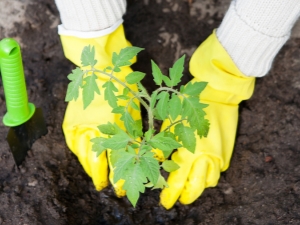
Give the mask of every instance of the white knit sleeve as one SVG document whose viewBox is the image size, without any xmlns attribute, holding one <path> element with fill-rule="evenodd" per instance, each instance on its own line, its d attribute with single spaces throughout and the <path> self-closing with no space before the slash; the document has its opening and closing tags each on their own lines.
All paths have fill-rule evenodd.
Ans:
<svg viewBox="0 0 300 225">
<path fill-rule="evenodd" d="M 59 34 L 69 35 L 88 38 L 92 37 L 105 35 L 112 32 L 123 22 L 122 17 L 126 11 L 126 0 L 55 0 L 57 7 L 59 11 L 62 23 L 59 27 Z"/>
<path fill-rule="evenodd" d="M 300 15 L 300 0 L 233 0 L 220 26 L 217 30 L 217 36 L 220 42 L 226 50 L 240 70 L 247 76 L 260 77 L 264 76 L 270 69 L 273 61 L 278 52 L 290 36 L 291 30 Z"/>
</svg>

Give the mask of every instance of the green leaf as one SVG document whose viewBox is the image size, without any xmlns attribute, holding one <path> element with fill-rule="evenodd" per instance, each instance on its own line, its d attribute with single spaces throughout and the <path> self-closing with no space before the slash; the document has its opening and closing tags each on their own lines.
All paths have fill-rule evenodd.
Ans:
<svg viewBox="0 0 300 225">
<path fill-rule="evenodd" d="M 135 120 L 133 126 L 133 137 L 135 138 L 144 136 L 143 135 L 143 131 L 142 133 L 143 128 L 142 124 L 142 120 L 141 119 L 139 120 Z"/>
<path fill-rule="evenodd" d="M 164 75 L 163 76 L 162 78 L 165 83 L 168 87 L 172 87 L 172 83 L 169 77 L 168 77 Z"/>
<path fill-rule="evenodd" d="M 163 119 L 167 118 L 168 114 L 168 109 L 167 105 L 168 107 L 169 97 L 169 93 L 164 91 L 162 92 L 161 93 L 157 95 L 157 99 L 159 99 L 157 104 L 156 107 L 157 112 L 159 115 L 161 119 Z"/>
<path fill-rule="evenodd" d="M 126 147 L 128 143 L 131 139 L 124 131 L 119 130 L 119 132 L 110 138 L 106 139 L 102 144 L 105 148 L 108 148 L 112 150 L 117 150 L 122 149 Z"/>
<path fill-rule="evenodd" d="M 194 97 L 190 96 L 192 97 L 184 98 L 183 105 L 182 117 L 184 118 L 186 117 L 190 125 L 190 127 L 197 129 L 197 133 L 201 138 L 202 136 L 206 137 L 208 133 L 209 127 L 209 121 L 204 118 L 206 114 L 203 109 L 209 105 L 201 103 L 200 103 L 198 97 Z"/>
<path fill-rule="evenodd" d="M 76 100 L 79 96 L 79 89 L 81 88 L 83 79 L 84 72 L 80 69 L 77 67 L 76 69 L 72 70 L 72 73 L 68 75 L 68 79 L 71 81 L 68 85 L 67 92 L 65 100 L 66 101 L 68 102 L 74 100 L 72 99 Z"/>
<path fill-rule="evenodd" d="M 124 66 L 128 66 L 132 65 L 132 64 L 131 60 L 142 50 L 144 49 L 142 48 L 131 46 L 129 47 L 128 47 L 121 49 L 120 53 L 118 54 L 114 52 L 113 55 L 112 60 L 112 64 L 113 62 L 114 67 L 118 68 Z M 113 71 L 118 72 L 120 71 L 115 71 L 115 70 Z"/>
<path fill-rule="evenodd" d="M 126 177 L 126 170 L 132 169 L 133 165 L 134 165 L 136 154 L 132 154 L 124 151 L 120 151 L 118 156 L 117 157 L 112 154 L 114 165 L 115 166 L 113 172 L 114 170 L 114 175 L 113 179 L 114 183 L 115 183 L 121 179 L 125 179 Z"/>
<path fill-rule="evenodd" d="M 170 115 L 173 120 L 177 120 L 176 119 L 179 115 L 181 111 L 181 101 L 179 97 L 178 98 L 177 94 L 173 93 L 171 98 L 168 104 L 168 110 Z"/>
<path fill-rule="evenodd" d="M 130 106 L 134 109 L 138 111 L 140 111 L 140 109 L 138 105 L 133 101 L 130 101 Z"/>
<path fill-rule="evenodd" d="M 161 85 L 162 84 L 163 76 L 164 76 L 161 71 L 159 67 L 157 65 L 153 60 L 151 60 L 152 72 L 154 78 L 154 82 L 158 85 Z"/>
<path fill-rule="evenodd" d="M 132 164 L 132 166 L 125 171 L 125 182 L 123 186 L 123 188 L 126 192 L 126 194 L 129 200 L 134 207 L 135 207 L 140 194 L 145 192 L 145 188 L 144 183 L 148 182 L 147 181 L 147 179 L 142 170 L 140 164 L 136 163 L 137 164 Z"/>
<path fill-rule="evenodd" d="M 207 119 L 202 119 L 198 125 L 197 123 L 197 127 L 194 127 L 197 129 L 197 133 L 200 138 L 205 137 L 207 137 L 209 130 L 210 123 L 209 122 Z"/>
<path fill-rule="evenodd" d="M 132 72 L 125 77 L 126 82 L 129 84 L 134 84 L 139 82 L 144 78 L 146 74 L 138 71 L 133 71 L 135 72 Z"/>
<path fill-rule="evenodd" d="M 130 91 L 129 88 L 128 89 L 127 87 L 123 89 L 123 95 L 126 95 L 124 96 L 128 95 L 129 91 Z"/>
<path fill-rule="evenodd" d="M 112 81 L 107 81 L 107 83 L 106 81 L 102 87 L 105 88 L 104 95 L 105 100 L 107 100 L 109 104 L 112 108 L 114 108 L 118 106 L 117 103 L 117 98 L 114 93 L 114 92 L 118 92 L 118 89 L 117 89 Z"/>
<path fill-rule="evenodd" d="M 107 139 L 102 137 L 97 137 L 90 140 L 93 144 L 92 147 L 92 151 L 96 152 L 97 153 L 97 157 L 105 150 L 107 149 L 103 146 L 103 142 Z"/>
<path fill-rule="evenodd" d="M 119 114 L 123 114 L 125 111 L 125 107 L 123 106 L 120 106 L 113 108 L 112 113 Z"/>
<path fill-rule="evenodd" d="M 157 96 L 158 92 L 156 91 L 155 91 L 151 94 L 150 107 L 153 108 L 154 108 L 155 104 L 157 100 Z"/>
<path fill-rule="evenodd" d="M 164 132 L 162 132 L 157 135 L 156 135 L 148 142 L 153 148 L 157 148 L 163 151 L 163 153 L 167 152 L 169 155 L 169 151 L 174 150 L 172 149 L 176 149 L 182 146 L 181 145 L 176 141 L 173 139 L 169 137 L 164 137 Z"/>
<path fill-rule="evenodd" d="M 155 189 L 159 189 L 157 188 L 162 189 L 165 187 L 169 188 L 167 187 L 169 187 L 166 181 L 165 182 L 165 178 L 162 176 L 160 174 L 157 182 L 152 189 L 152 190 Z"/>
<path fill-rule="evenodd" d="M 123 100 L 127 100 L 131 98 L 130 97 L 126 95 L 120 95 L 116 96 L 116 97 Z"/>
<path fill-rule="evenodd" d="M 117 129 L 116 128 L 112 123 L 108 122 L 109 123 L 100 125 L 96 128 L 100 129 L 98 130 L 104 134 L 111 135 L 115 135 L 117 133 Z"/>
<path fill-rule="evenodd" d="M 171 160 L 167 160 L 163 162 L 162 165 L 163 169 L 168 172 L 171 172 L 175 171 L 181 167 L 173 161 Z"/>
<path fill-rule="evenodd" d="M 182 56 L 182 57 L 175 62 L 172 68 L 170 68 L 170 77 L 172 85 L 173 86 L 177 85 L 180 82 L 183 75 L 184 65 L 185 55 Z"/>
<path fill-rule="evenodd" d="M 127 144 L 127 149 L 129 153 L 134 154 L 136 154 L 135 150 L 132 146 L 128 145 Z"/>
<path fill-rule="evenodd" d="M 205 116 L 205 112 L 202 109 L 208 105 L 204 104 L 203 104 L 199 102 L 199 97 L 189 96 L 191 97 L 184 97 L 182 105 L 182 115 L 181 113 L 182 118 L 185 118 L 187 116 L 192 116 L 199 112 L 197 109 L 199 109 Z"/>
<path fill-rule="evenodd" d="M 181 123 L 180 123 L 175 126 L 175 130 L 174 131 L 176 136 L 178 136 L 178 141 L 181 141 L 183 146 L 184 147 L 189 151 L 193 153 L 195 152 L 196 142 L 196 140 L 194 132 L 195 130 L 190 127 L 185 126 Z"/>
<path fill-rule="evenodd" d="M 97 62 L 97 60 L 95 60 L 95 50 L 94 45 L 92 48 L 89 44 L 89 46 L 85 46 L 81 54 L 81 62 L 82 66 L 89 66 L 93 67 Z"/>
<path fill-rule="evenodd" d="M 183 94 L 185 94 L 193 96 L 198 96 L 198 98 L 200 94 L 204 89 L 207 85 L 207 82 L 197 82 L 193 83 L 189 82 L 180 92 Z"/>
<path fill-rule="evenodd" d="M 91 75 L 86 77 L 82 80 L 85 82 L 83 86 L 82 85 L 83 91 L 82 96 L 83 94 L 83 99 L 84 109 L 86 109 L 89 104 L 94 100 L 94 94 L 95 92 L 100 95 L 100 91 L 96 82 L 97 76 L 94 74 Z"/>
<path fill-rule="evenodd" d="M 156 131 L 154 129 L 150 129 L 146 132 L 145 132 L 144 136 L 146 141 L 149 141 L 154 133 Z"/>
<path fill-rule="evenodd" d="M 154 157 L 154 153 L 152 152 L 148 152 L 141 157 L 140 158 L 140 165 L 143 171 L 144 175 L 148 178 L 150 182 L 155 183 L 153 184 L 157 183 L 158 178 L 160 173 L 160 167 L 158 162 Z"/>
</svg>

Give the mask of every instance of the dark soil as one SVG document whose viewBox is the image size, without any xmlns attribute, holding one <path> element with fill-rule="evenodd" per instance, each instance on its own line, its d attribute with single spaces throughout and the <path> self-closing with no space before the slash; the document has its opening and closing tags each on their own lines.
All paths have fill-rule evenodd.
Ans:
<svg viewBox="0 0 300 225">
<path fill-rule="evenodd" d="M 241 104 L 240 115 L 235 148 L 230 168 L 222 174 L 217 187 L 206 189 L 200 198 L 192 204 L 185 206 L 177 203 L 169 212 L 159 205 L 159 191 L 148 192 L 141 197 L 136 208 L 132 207 L 126 198 L 119 199 L 115 196 L 111 186 L 100 192 L 95 191 L 90 178 L 86 175 L 77 159 L 66 146 L 61 126 L 66 106 L 64 99 L 68 82 L 67 75 L 74 66 L 64 57 L 56 28 L 49 28 L 53 22 L 53 18 L 58 18 L 58 13 L 53 0 L 31 0 L 26 9 L 26 21 L 22 23 L 14 23 L 14 29 L 9 31 L 9 35 L 21 41 L 29 98 L 37 106 L 43 108 L 49 133 L 35 142 L 19 171 L 15 166 L 5 138 L 9 129 L 0 123 L 0 224 L 14 225 L 107 224 L 175 224 L 182 225 L 263 224 L 300 224 L 300 86 L 300 39 L 291 38 L 278 55 L 268 76 L 257 80 L 255 92 L 251 99 Z M 187 1 L 179 0 L 142 1 L 138 0 L 130 0 L 125 18 L 125 26 L 127 37 L 135 46 L 145 47 L 145 51 L 140 54 L 135 69 L 150 73 L 150 59 L 154 59 L 165 72 L 181 54 L 187 54 L 185 83 L 192 77 L 188 73 L 188 60 L 195 49 L 221 22 L 223 15 L 208 9 L 221 7 L 221 0 L 197 1 L 190 5 Z M 6 111 L 3 89 L 0 87 L 0 115 L 4 115 Z M 207 5 L 208 13 L 195 7 L 199 2 Z M 154 90 L 150 78 L 145 83 L 149 91 Z M 0 40 L 4 36 L 0 32 Z"/>
</svg>

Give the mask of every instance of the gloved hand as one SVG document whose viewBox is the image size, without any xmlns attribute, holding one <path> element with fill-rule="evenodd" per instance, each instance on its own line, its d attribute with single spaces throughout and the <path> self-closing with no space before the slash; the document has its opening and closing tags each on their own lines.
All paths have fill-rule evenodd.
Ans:
<svg viewBox="0 0 300 225">
<path fill-rule="evenodd" d="M 174 205 L 178 198 L 182 204 L 189 204 L 196 200 L 207 187 L 213 187 L 217 185 L 220 176 L 220 172 L 224 171 L 228 168 L 234 145 L 238 118 L 238 104 L 242 101 L 250 98 L 254 89 L 255 78 L 244 76 L 236 66 L 218 40 L 214 31 L 213 34 L 196 50 L 191 59 L 190 64 L 190 72 L 195 77 L 193 81 L 205 81 L 209 83 L 201 94 L 200 101 L 209 105 L 205 110 L 207 114 L 206 118 L 210 121 L 210 127 L 207 138 L 197 138 L 196 145 L 196 150 L 194 154 L 183 148 L 178 149 L 171 157 L 180 167 L 177 171 L 171 172 L 167 180 L 169 187 L 164 189 L 161 193 L 160 197 L 161 203 L 166 209 L 170 209 Z"/>
<path fill-rule="evenodd" d="M 105 124 L 109 122 L 115 123 L 124 129 L 123 123 L 120 119 L 120 114 L 115 114 L 111 113 L 112 109 L 104 98 L 103 90 L 100 95 L 95 94 L 95 97 L 91 104 L 84 110 L 83 107 L 82 93 L 76 101 L 73 100 L 69 102 L 65 115 L 63 123 L 63 129 L 67 144 L 71 151 L 77 156 L 85 171 L 92 179 L 95 186 L 96 190 L 100 191 L 108 185 L 108 158 L 106 150 L 97 158 L 96 153 L 92 151 L 92 144 L 91 139 L 102 135 L 97 127 L 101 124 Z M 103 69 L 108 66 L 112 66 L 111 60 L 113 52 L 118 52 L 131 44 L 126 40 L 122 24 L 111 34 L 97 38 L 83 39 L 71 36 L 61 36 L 61 40 L 65 56 L 78 66 L 81 66 L 81 53 L 84 47 L 90 45 L 95 47 L 95 59 L 97 59 L 96 69 Z M 120 180 L 115 185 L 112 181 L 113 175 L 111 171 L 109 178 L 115 189 L 117 196 L 124 196 L 125 192 L 122 188 L 124 181 Z M 121 80 L 125 81 L 125 76 L 132 72 L 131 67 L 122 67 L 121 72 L 114 74 Z M 109 77 L 97 74 L 98 78 L 96 82 L 101 91 L 104 82 L 109 81 Z M 140 119 L 140 112 L 131 108 L 128 109 L 134 120 Z M 115 95 L 122 95 L 123 88 L 117 82 L 113 82 L 120 92 Z M 120 100 L 119 105 L 126 105 L 126 100 Z M 136 85 L 129 86 L 134 90 L 138 90 Z"/>
</svg>

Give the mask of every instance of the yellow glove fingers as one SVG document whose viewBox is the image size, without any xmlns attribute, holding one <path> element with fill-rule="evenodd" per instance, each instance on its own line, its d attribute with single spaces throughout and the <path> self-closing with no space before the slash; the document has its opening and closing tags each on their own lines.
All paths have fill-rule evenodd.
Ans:
<svg viewBox="0 0 300 225">
<path fill-rule="evenodd" d="M 89 127 L 75 127 L 75 133 L 73 143 L 71 150 L 75 150 L 72 152 L 76 152 L 78 159 L 86 172 L 92 179 L 95 186 L 96 190 L 100 191 L 108 185 L 108 169 L 106 154 L 104 151 L 98 158 L 95 152 L 92 151 L 92 144 L 91 139 L 99 135 L 99 131 L 93 129 Z"/>
<path fill-rule="evenodd" d="M 219 160 L 213 160 L 211 157 L 207 156 L 200 156 L 194 163 L 184 187 L 181 196 L 179 200 L 182 204 L 190 204 L 196 200 L 202 193 L 206 187 L 211 187 L 216 186 L 220 176 L 220 170 L 217 161 Z"/>
<path fill-rule="evenodd" d="M 175 203 L 178 199 L 184 187 L 186 181 L 189 174 L 190 169 L 192 165 L 191 161 L 189 161 L 187 157 L 183 159 L 180 152 L 184 152 L 188 155 L 193 154 L 186 151 L 188 150 L 183 149 L 179 149 L 177 152 L 173 153 L 172 158 L 180 167 L 179 169 L 175 171 L 170 173 L 167 182 L 169 187 L 163 189 L 160 195 L 160 202 L 166 209 L 170 209 Z"/>
</svg>

